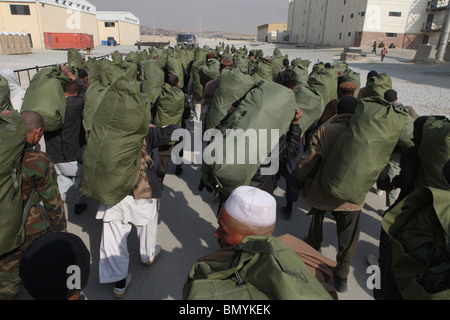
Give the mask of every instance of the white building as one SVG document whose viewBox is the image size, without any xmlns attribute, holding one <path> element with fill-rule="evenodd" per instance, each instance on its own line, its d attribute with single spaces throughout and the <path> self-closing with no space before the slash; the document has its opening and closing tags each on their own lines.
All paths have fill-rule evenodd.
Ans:
<svg viewBox="0 0 450 320">
<path fill-rule="evenodd" d="M 399 48 L 415 49 L 422 44 L 437 44 L 444 21 L 445 11 L 449 4 L 449 0 L 398 0 L 394 1 L 382 0 L 289 0 L 288 25 L 289 42 L 346 47 L 352 46 L 359 47 L 370 47 L 375 40 L 378 44 L 383 43 L 388 46 L 392 44 Z"/>
</svg>

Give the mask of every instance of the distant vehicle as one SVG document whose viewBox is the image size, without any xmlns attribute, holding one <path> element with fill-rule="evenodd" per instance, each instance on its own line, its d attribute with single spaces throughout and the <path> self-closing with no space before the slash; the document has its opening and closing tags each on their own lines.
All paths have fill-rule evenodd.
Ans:
<svg viewBox="0 0 450 320">
<path fill-rule="evenodd" d="M 179 34 L 177 37 L 177 45 L 180 46 L 181 46 L 185 44 L 189 47 L 193 47 L 197 46 L 197 36 L 194 34 Z"/>
</svg>

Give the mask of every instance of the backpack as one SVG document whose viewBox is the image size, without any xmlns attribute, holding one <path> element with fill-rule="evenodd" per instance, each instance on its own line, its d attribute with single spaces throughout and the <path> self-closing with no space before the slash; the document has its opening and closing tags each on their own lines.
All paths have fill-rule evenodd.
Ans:
<svg viewBox="0 0 450 320">
<path fill-rule="evenodd" d="M 31 200 L 23 209 L 22 190 L 22 162 L 24 149 L 26 142 L 25 128 L 22 116 L 15 110 L 8 116 L 0 115 L 0 164 L 0 203 L 0 256 L 12 251 L 22 245 L 25 240 L 24 224 L 25 224 L 30 207 Z"/>
<path fill-rule="evenodd" d="M 427 187 L 422 187 L 408 196 L 396 206 L 386 213 L 382 222 L 382 228 L 387 233 L 392 244 L 392 264 L 386 267 L 391 269 L 401 296 L 407 300 L 450 300 L 450 221 L 449 217 L 450 207 L 450 191 Z"/>
<path fill-rule="evenodd" d="M 185 286 L 184 295 L 184 300 L 332 300 L 330 295 L 296 253 L 288 246 L 276 238 L 269 236 L 248 236 L 233 248 L 234 254 L 232 262 L 207 261 L 200 261 L 194 264 L 190 272 Z"/>
</svg>

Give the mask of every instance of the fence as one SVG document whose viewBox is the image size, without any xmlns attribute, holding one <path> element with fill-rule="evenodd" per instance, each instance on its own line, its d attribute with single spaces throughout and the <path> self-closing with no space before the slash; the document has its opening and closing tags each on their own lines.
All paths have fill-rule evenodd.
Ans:
<svg viewBox="0 0 450 320">
<path fill-rule="evenodd" d="M 37 66 L 30 68 L 16 70 L 14 71 L 16 74 L 20 84 L 21 85 L 23 84 L 22 77 L 23 79 L 22 75 L 25 76 L 29 83 L 34 75 L 39 71 L 46 68 L 52 67 L 56 67 L 61 64 L 51 64 L 53 65 Z M 102 56 L 94 57 L 94 59 L 99 59 L 108 58 L 109 56 L 110 55 L 106 55 Z"/>
</svg>

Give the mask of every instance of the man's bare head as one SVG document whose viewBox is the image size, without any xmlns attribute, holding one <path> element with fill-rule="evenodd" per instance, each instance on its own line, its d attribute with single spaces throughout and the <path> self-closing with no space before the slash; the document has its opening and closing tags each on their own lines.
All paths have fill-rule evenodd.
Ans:
<svg viewBox="0 0 450 320">
<path fill-rule="evenodd" d="M 44 120 L 41 115 L 33 111 L 23 111 L 21 114 L 23 118 L 27 137 L 27 142 L 34 146 L 38 144 L 44 132 L 45 124 Z"/>
</svg>

